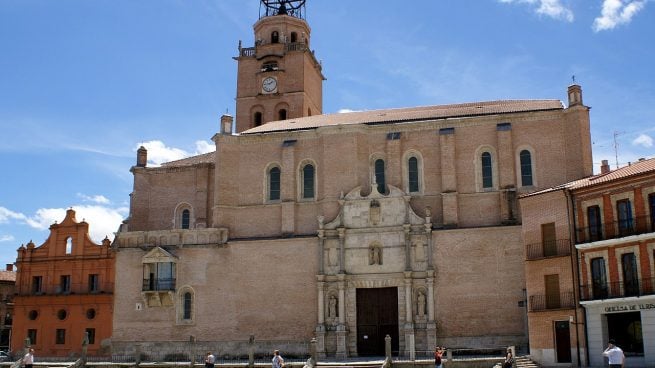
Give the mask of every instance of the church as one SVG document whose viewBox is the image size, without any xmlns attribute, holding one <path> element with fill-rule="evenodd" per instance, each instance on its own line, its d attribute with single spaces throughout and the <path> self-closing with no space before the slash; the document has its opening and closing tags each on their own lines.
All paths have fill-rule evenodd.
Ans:
<svg viewBox="0 0 655 368">
<path fill-rule="evenodd" d="M 437 345 L 453 348 L 484 348 L 528 344 L 525 263 L 518 196 L 592 175 L 589 108 L 583 104 L 581 86 L 569 85 L 566 104 L 558 100 L 500 100 L 331 114 L 322 114 L 323 72 L 311 45 L 311 29 L 305 18 L 305 0 L 261 0 L 260 18 L 255 22 L 253 46 L 239 45 L 235 117 L 224 114 L 212 135 L 217 151 L 149 168 L 145 148 L 138 149 L 129 212 L 113 243 L 116 263 L 112 348 L 115 353 L 133 353 L 137 342 L 144 351 L 151 349 L 177 351 L 193 340 L 201 353 L 211 350 L 220 356 L 247 354 L 249 337 L 254 336 L 257 354 L 279 349 L 286 354 L 306 354 L 309 340 L 316 338 L 319 357 L 383 356 L 385 335 L 390 335 L 393 355 L 428 354 Z"/>
</svg>

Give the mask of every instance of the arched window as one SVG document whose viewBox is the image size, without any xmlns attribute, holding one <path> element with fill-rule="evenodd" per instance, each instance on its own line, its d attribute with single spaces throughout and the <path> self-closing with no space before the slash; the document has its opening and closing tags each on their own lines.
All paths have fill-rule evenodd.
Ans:
<svg viewBox="0 0 655 368">
<path fill-rule="evenodd" d="M 312 112 L 311 108 L 308 108 L 308 111 L 307 116 L 312 116 Z"/>
<path fill-rule="evenodd" d="M 314 187 L 315 189 L 315 170 L 313 165 L 307 163 L 302 169 L 302 181 L 303 185 L 302 190 L 302 199 L 309 199 L 314 198 L 315 192 Z"/>
<path fill-rule="evenodd" d="M 68 237 L 66 240 L 66 245 L 65 254 L 70 255 L 68 254 L 72 254 L 72 248 L 73 246 L 72 241 L 72 237 Z"/>
<path fill-rule="evenodd" d="M 189 229 L 190 227 L 190 211 L 187 209 L 186 209 L 182 211 L 181 220 L 181 228 L 184 229 Z"/>
<path fill-rule="evenodd" d="M 297 41 L 297 33 L 295 32 L 291 32 L 291 36 L 290 39 L 291 43 L 296 43 Z"/>
<path fill-rule="evenodd" d="M 192 318 L 192 300 L 193 302 L 192 293 L 190 292 L 185 292 L 183 296 L 183 316 L 182 316 L 184 320 L 191 320 Z"/>
<path fill-rule="evenodd" d="M 262 113 L 260 112 L 255 112 L 254 115 L 253 119 L 254 121 L 254 126 L 257 127 L 262 125 L 263 118 L 262 117 Z"/>
<path fill-rule="evenodd" d="M 274 167 L 269 170 L 268 181 L 268 199 L 271 201 L 275 201 L 280 200 L 280 180 L 281 172 L 279 167 Z"/>
<path fill-rule="evenodd" d="M 374 164 L 375 176 L 376 181 L 377 185 L 377 189 L 379 193 L 383 194 L 386 192 L 385 173 L 385 164 L 384 160 L 381 159 L 377 159 Z"/>
<path fill-rule="evenodd" d="M 279 33 L 277 31 L 273 31 L 271 34 L 271 43 L 279 43 Z"/>
<path fill-rule="evenodd" d="M 483 188 L 493 188 L 493 180 L 492 159 L 492 155 L 488 152 L 483 152 L 481 158 L 482 180 Z"/>
<path fill-rule="evenodd" d="M 278 63 L 275 61 L 267 61 L 262 64 L 262 66 L 261 70 L 264 71 L 273 71 L 278 69 Z"/>
<path fill-rule="evenodd" d="M 521 186 L 532 186 L 533 184 L 532 162 L 531 153 L 527 150 L 522 150 L 520 153 L 520 159 L 521 181 Z"/>
<path fill-rule="evenodd" d="M 286 120 L 287 118 L 287 110 L 285 109 L 280 109 L 278 115 L 279 120 Z"/>
<path fill-rule="evenodd" d="M 410 157 L 408 161 L 408 188 L 410 193 L 419 192 L 419 170 L 418 159 L 415 157 Z"/>
</svg>

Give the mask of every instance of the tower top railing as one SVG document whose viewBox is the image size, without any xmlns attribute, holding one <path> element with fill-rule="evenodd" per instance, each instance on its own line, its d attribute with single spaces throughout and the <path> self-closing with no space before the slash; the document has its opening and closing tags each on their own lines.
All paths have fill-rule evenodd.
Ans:
<svg viewBox="0 0 655 368">
<path fill-rule="evenodd" d="M 281 15 L 286 15 L 305 20 L 306 0 L 260 0 L 260 7 L 259 18 Z"/>
</svg>

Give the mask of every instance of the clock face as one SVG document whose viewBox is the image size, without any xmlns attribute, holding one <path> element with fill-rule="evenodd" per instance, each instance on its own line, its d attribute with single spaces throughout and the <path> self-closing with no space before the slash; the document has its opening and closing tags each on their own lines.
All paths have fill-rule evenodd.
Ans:
<svg viewBox="0 0 655 368">
<path fill-rule="evenodd" d="M 268 77 L 263 80 L 262 84 L 262 88 L 265 93 L 271 93 L 276 91 L 277 87 L 277 79 L 273 77 Z"/>
</svg>

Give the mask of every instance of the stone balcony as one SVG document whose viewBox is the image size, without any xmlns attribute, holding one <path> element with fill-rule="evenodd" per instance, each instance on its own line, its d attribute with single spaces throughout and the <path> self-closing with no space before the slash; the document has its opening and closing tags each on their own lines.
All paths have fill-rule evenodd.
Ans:
<svg viewBox="0 0 655 368">
<path fill-rule="evenodd" d="M 117 233 L 114 243 L 114 247 L 121 248 L 127 248 L 147 246 L 175 246 L 180 248 L 184 247 L 199 246 L 219 246 L 227 243 L 229 236 L 229 232 L 227 228 L 207 228 L 203 229 L 180 229 L 147 231 L 139 231 L 121 232 Z"/>
</svg>

